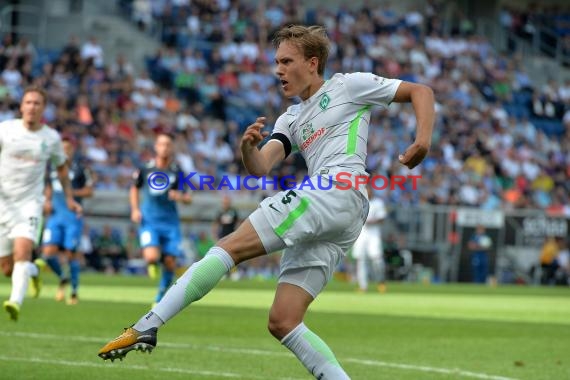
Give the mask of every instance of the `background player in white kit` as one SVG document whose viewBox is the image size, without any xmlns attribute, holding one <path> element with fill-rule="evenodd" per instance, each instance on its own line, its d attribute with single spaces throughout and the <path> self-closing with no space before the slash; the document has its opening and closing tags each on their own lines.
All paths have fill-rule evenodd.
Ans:
<svg viewBox="0 0 570 380">
<path fill-rule="evenodd" d="M 383 251 L 381 231 L 381 225 L 387 214 L 386 208 L 383 200 L 374 194 L 370 185 L 367 185 L 369 200 L 369 212 L 365 223 L 359 236 L 354 245 L 352 253 L 356 261 L 356 276 L 360 292 L 365 292 L 368 287 L 368 279 L 371 273 L 377 284 L 377 290 L 382 293 L 386 292 L 385 279 L 385 264 L 383 256 Z M 370 268 L 367 264 L 370 263 Z"/>
<path fill-rule="evenodd" d="M 122 359 L 130 350 L 151 350 L 156 346 L 157 329 L 191 303 L 203 297 L 236 265 L 249 259 L 286 248 L 283 255 L 275 298 L 270 311 L 268 327 L 271 334 L 292 351 L 314 377 L 324 380 L 349 378 L 326 343 L 302 322 L 309 306 L 331 278 L 336 266 L 359 235 L 368 211 L 367 193 L 353 188 L 342 190 L 333 185 L 330 189 L 294 189 L 281 192 L 262 201 L 259 208 L 231 234 L 219 240 L 203 259 L 195 263 L 183 274 L 154 308 L 131 327 L 101 348 L 98 355 L 104 359 Z M 337 74 L 325 82 L 323 77 L 329 49 L 329 41 L 323 28 L 291 25 L 283 28 L 276 33 L 274 41 L 276 48 L 276 72 L 286 97 L 301 97 L 301 102 L 288 108 L 278 119 L 268 142 L 260 150 L 258 146 L 269 132 L 261 132 L 265 125 L 265 117 L 258 118 L 245 132 L 240 145 L 244 165 L 250 174 L 260 176 L 268 175 L 273 167 L 287 157 L 295 147 L 299 148 L 306 162 L 313 185 L 321 182 L 325 188 L 329 177 L 342 172 L 364 177 L 370 108 L 374 105 L 387 106 L 392 102 L 412 102 L 417 120 L 417 138 L 398 159 L 411 169 L 421 162 L 429 150 L 434 120 L 434 99 L 432 90 L 425 86 L 381 77 L 369 73 Z"/>
<path fill-rule="evenodd" d="M 4 275 L 12 277 L 12 288 L 10 298 L 2 304 L 13 321 L 17 321 L 30 278 L 34 279 L 34 296 L 39 296 L 39 272 L 37 266 L 31 262 L 33 248 L 38 242 L 40 221 L 44 199 L 45 172 L 48 161 L 56 168 L 66 195 L 68 207 L 75 212 L 81 212 L 81 206 L 73 201 L 65 155 L 59 135 L 55 130 L 41 123 L 47 100 L 46 92 L 38 87 L 29 87 L 24 92 L 20 107 L 22 118 L 10 120 L 0 123 L 0 266 Z"/>
</svg>

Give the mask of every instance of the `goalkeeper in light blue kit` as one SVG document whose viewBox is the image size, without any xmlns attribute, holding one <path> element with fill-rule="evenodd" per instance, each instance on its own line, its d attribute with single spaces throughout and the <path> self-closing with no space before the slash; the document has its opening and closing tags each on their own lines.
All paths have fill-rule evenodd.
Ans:
<svg viewBox="0 0 570 380">
<path fill-rule="evenodd" d="M 48 214 L 48 219 L 43 232 L 42 243 L 42 257 L 34 262 L 41 268 L 47 264 L 59 279 L 59 285 L 56 294 L 56 301 L 64 301 L 66 288 L 71 282 L 71 294 L 67 304 L 73 305 L 78 303 L 78 291 L 81 265 L 80 254 L 77 250 L 83 229 L 83 216 L 78 215 L 67 207 L 64 193 L 56 171 L 52 170 L 50 174 L 49 182 L 46 186 L 46 199 L 44 207 Z M 75 159 L 75 139 L 70 135 L 62 135 L 62 142 L 63 148 L 69 162 L 69 177 L 72 189 L 72 194 L 77 203 L 81 204 L 83 198 L 91 197 L 93 193 L 93 180 L 89 169 L 82 164 L 80 160 Z M 62 259 L 68 262 L 69 268 L 69 277 L 65 274 L 61 264 Z"/>
<path fill-rule="evenodd" d="M 156 345 L 158 329 L 191 303 L 205 296 L 236 265 L 249 259 L 284 249 L 276 293 L 269 315 L 268 328 L 272 335 L 291 351 L 315 378 L 323 380 L 350 379 L 327 344 L 304 324 L 304 317 L 309 306 L 330 280 L 335 269 L 359 235 L 368 212 L 368 200 L 365 186 L 356 186 L 356 178 L 367 177 L 365 162 L 367 153 L 368 124 L 372 105 L 386 107 L 393 102 L 412 102 L 417 121 L 417 133 L 414 141 L 398 158 L 401 164 L 413 169 L 423 160 L 429 150 L 435 116 L 433 91 L 426 86 L 382 77 L 369 73 L 336 74 L 327 80 L 323 78 L 329 50 L 329 41 L 323 27 L 290 25 L 276 32 L 274 39 L 276 72 L 286 98 L 300 97 L 300 102 L 290 107 L 277 120 L 270 137 L 262 148 L 257 147 L 269 133 L 261 131 L 265 126 L 265 118 L 260 117 L 245 130 L 240 146 L 244 165 L 251 175 L 266 176 L 297 147 L 305 159 L 313 184 L 322 183 L 321 187 L 286 190 L 263 200 L 258 208 L 231 234 L 219 240 L 203 259 L 193 264 L 177 281 L 155 307 L 119 336 L 100 349 L 99 356 L 104 359 L 121 359 L 131 350 L 152 350 Z M 334 177 L 342 173 L 350 175 L 352 187 L 341 190 Z"/>
</svg>

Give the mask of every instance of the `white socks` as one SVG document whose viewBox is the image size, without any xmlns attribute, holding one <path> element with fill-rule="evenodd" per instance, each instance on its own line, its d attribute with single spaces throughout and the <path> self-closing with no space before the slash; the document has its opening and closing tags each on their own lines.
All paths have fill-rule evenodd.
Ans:
<svg viewBox="0 0 570 380">
<path fill-rule="evenodd" d="M 11 277 L 12 281 L 12 288 L 11 295 L 9 301 L 21 305 L 23 301 L 28 288 L 29 281 L 31 276 L 38 276 L 38 269 L 36 265 L 28 261 L 15 261 Z"/>
<path fill-rule="evenodd" d="M 297 357 L 314 377 L 319 380 L 351 380 L 342 368 L 333 353 L 323 340 L 311 331 L 302 322 L 281 340 L 281 343 L 294 353 Z"/>
<path fill-rule="evenodd" d="M 226 251 L 216 246 L 211 248 L 203 259 L 191 265 L 186 271 L 172 286 L 166 293 L 160 302 L 147 314 L 140 319 L 133 327 L 136 331 L 144 331 L 154 327 L 159 327 L 173 317 L 191 303 L 200 299 L 206 294 L 213 289 L 222 278 L 235 264 L 232 258 Z"/>
</svg>

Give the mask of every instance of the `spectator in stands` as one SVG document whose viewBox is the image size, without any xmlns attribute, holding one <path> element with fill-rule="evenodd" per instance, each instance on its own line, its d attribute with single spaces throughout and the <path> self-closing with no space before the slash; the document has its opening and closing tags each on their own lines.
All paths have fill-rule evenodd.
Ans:
<svg viewBox="0 0 570 380">
<path fill-rule="evenodd" d="M 125 247 L 119 232 L 112 229 L 110 225 L 106 224 L 103 227 L 101 235 L 97 237 L 93 243 L 94 251 L 102 258 L 105 272 L 109 274 L 119 274 L 123 268 L 126 257 Z"/>
<path fill-rule="evenodd" d="M 547 237 L 543 246 L 541 250 L 540 257 L 540 263 L 542 275 L 541 276 L 541 284 L 553 285 L 555 280 L 555 275 L 557 268 L 557 264 L 556 259 L 559 253 L 559 245 L 557 240 L 558 239 L 552 236 Z"/>
<path fill-rule="evenodd" d="M 556 263 L 557 269 L 555 277 L 556 277 L 556 283 L 560 285 L 570 285 L 570 250 L 568 244 L 567 237 L 561 237 L 558 242 L 559 251 L 556 259 Z"/>
<path fill-rule="evenodd" d="M 95 67 L 99 69 L 103 68 L 104 62 L 104 52 L 102 47 L 95 36 L 90 36 L 88 40 L 81 46 L 80 53 L 81 59 L 88 61 L 92 61 Z"/>
<path fill-rule="evenodd" d="M 471 237 L 468 243 L 468 248 L 471 253 L 470 257 L 472 272 L 472 281 L 476 283 L 482 284 L 486 283 L 489 271 L 489 252 L 493 244 L 492 240 L 486 232 L 484 225 L 477 225 L 475 232 Z"/>
</svg>

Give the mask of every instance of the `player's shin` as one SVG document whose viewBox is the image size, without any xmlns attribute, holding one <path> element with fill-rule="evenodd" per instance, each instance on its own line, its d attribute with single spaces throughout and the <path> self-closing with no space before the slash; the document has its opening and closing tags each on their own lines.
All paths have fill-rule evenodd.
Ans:
<svg viewBox="0 0 570 380">
<path fill-rule="evenodd" d="M 69 261 L 70 275 L 70 279 L 72 291 L 72 294 L 77 294 L 79 283 L 80 269 L 81 271 L 80 261 L 77 259 L 73 259 Z"/>
<path fill-rule="evenodd" d="M 14 302 L 21 306 L 27 290 L 30 278 L 33 275 L 37 275 L 37 268 L 31 263 L 27 261 L 17 261 L 14 263 L 14 267 L 12 275 L 12 289 L 10 298 L 10 302 Z"/>
<path fill-rule="evenodd" d="M 219 247 L 213 247 L 203 259 L 193 264 L 172 286 L 166 293 L 160 302 L 153 308 L 151 312 L 141 318 L 133 327 L 136 331 L 143 331 L 153 327 L 158 327 L 169 320 L 191 303 L 200 299 L 206 294 L 212 290 L 222 278 L 235 264 L 232 258 L 226 251 Z M 158 320 L 154 317 L 158 316 Z"/>
<path fill-rule="evenodd" d="M 281 343 L 294 353 L 307 369 L 316 379 L 337 380 L 343 380 L 350 379 L 337 360 L 334 354 L 324 341 L 305 326 L 302 322 L 281 340 Z"/>
<path fill-rule="evenodd" d="M 59 258 L 57 255 L 52 255 L 50 256 L 44 257 L 44 259 L 47 263 L 50 268 L 57 276 L 61 281 L 63 278 L 63 272 Z"/>
</svg>

